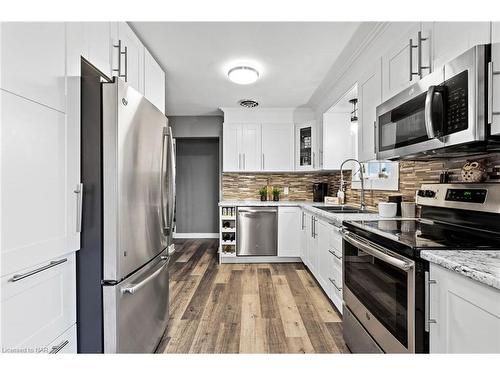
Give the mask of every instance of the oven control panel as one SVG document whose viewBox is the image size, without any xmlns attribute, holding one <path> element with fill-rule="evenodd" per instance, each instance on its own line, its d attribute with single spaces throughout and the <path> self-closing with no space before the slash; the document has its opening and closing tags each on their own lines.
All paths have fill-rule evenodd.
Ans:
<svg viewBox="0 0 500 375">
<path fill-rule="evenodd" d="M 480 203 L 484 203 L 486 198 L 487 190 L 485 189 L 447 189 L 445 200 L 448 201 L 461 202 Z"/>
<path fill-rule="evenodd" d="M 418 189 L 417 194 L 419 197 L 434 198 L 436 197 L 436 192 L 432 190 L 419 190 Z"/>
</svg>

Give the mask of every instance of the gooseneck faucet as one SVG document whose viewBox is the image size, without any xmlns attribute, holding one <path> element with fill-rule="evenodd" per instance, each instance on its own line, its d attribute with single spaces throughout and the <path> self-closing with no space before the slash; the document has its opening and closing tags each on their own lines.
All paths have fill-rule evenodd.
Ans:
<svg viewBox="0 0 500 375">
<path fill-rule="evenodd" d="M 356 163 L 359 165 L 359 169 L 361 184 L 360 204 L 360 208 L 362 211 L 366 209 L 365 199 L 364 186 L 364 182 L 363 167 L 361 163 L 356 159 L 352 158 L 350 158 L 343 161 L 340 167 L 341 178 L 340 185 L 340 189 L 343 189 L 345 184 L 343 176 L 343 168 L 344 164 L 351 161 Z"/>
</svg>

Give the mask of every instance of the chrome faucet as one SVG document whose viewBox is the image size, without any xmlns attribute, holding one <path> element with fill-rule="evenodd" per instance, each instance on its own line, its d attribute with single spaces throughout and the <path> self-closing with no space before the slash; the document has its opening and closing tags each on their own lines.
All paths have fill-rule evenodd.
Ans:
<svg viewBox="0 0 500 375">
<path fill-rule="evenodd" d="M 364 184 L 363 165 L 356 159 L 350 158 L 343 161 L 340 167 L 341 177 L 340 185 L 340 189 L 344 190 L 344 184 L 345 184 L 343 176 L 343 168 L 344 164 L 350 161 L 356 162 L 359 166 L 359 170 L 361 183 L 360 206 L 360 208 L 362 211 L 366 210 Z"/>
</svg>

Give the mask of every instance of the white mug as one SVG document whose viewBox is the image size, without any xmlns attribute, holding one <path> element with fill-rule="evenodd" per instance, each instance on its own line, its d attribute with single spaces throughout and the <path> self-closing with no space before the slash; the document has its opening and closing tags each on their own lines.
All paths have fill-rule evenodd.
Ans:
<svg viewBox="0 0 500 375">
<path fill-rule="evenodd" d="M 392 202 L 380 202 L 378 205 L 378 209 L 380 217 L 390 218 L 395 217 L 397 212 L 397 204 Z"/>
</svg>

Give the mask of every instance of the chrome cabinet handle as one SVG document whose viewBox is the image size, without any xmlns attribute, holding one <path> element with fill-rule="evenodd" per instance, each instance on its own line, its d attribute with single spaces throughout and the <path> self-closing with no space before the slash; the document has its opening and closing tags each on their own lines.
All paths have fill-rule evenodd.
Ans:
<svg viewBox="0 0 500 375">
<path fill-rule="evenodd" d="M 127 82 L 127 48 L 126 46 L 124 51 L 122 51 L 122 41 L 118 39 L 118 43 L 119 44 L 113 45 L 113 47 L 118 49 L 118 67 L 112 69 L 113 72 L 117 72 L 117 76 L 125 79 L 125 82 Z M 125 60 L 125 74 L 122 74 L 121 69 L 122 68 L 121 63 L 122 55 L 125 55 L 126 59 Z"/>
<path fill-rule="evenodd" d="M 125 62 L 125 75 L 124 73 L 125 82 L 128 82 L 128 48 L 126 45 L 124 50 Z"/>
<path fill-rule="evenodd" d="M 422 63 L 422 41 L 426 41 L 430 38 L 424 38 L 422 37 L 422 33 L 420 30 L 418 33 L 418 43 L 417 41 L 418 47 L 418 74 L 421 79 L 422 77 L 422 70 L 429 70 L 429 74 L 431 71 L 431 66 L 423 66 Z"/>
<path fill-rule="evenodd" d="M 329 277 L 330 278 L 328 278 L 330 282 L 331 282 L 338 291 L 341 291 L 342 289 L 343 288 L 339 288 L 336 284 L 334 279 L 333 281 L 333 279 Z"/>
<path fill-rule="evenodd" d="M 241 154 L 243 155 L 243 169 L 246 170 L 246 153 Z"/>
<path fill-rule="evenodd" d="M 262 170 L 265 170 L 265 156 L 263 152 L 262 155 Z"/>
<path fill-rule="evenodd" d="M 67 261 L 67 258 L 65 258 L 55 261 L 51 261 L 50 263 L 46 265 L 31 271 L 21 274 L 16 274 L 8 281 L 12 282 L 16 282 L 23 279 L 41 272 L 53 267 L 54 267 Z"/>
<path fill-rule="evenodd" d="M 49 354 L 55 354 L 62 350 L 63 348 L 69 344 L 69 340 L 66 340 L 64 341 L 58 345 L 52 347 L 51 352 L 50 350 Z"/>
<path fill-rule="evenodd" d="M 411 37 L 409 40 L 409 81 L 412 81 L 414 75 L 419 75 L 418 70 L 415 74 L 415 72 L 413 72 L 413 50 L 414 48 L 418 48 L 418 44 L 416 45 L 413 44 L 413 40 Z"/>
<path fill-rule="evenodd" d="M 314 170 L 315 166 L 315 152 L 312 152 L 312 167 Z"/>
<path fill-rule="evenodd" d="M 302 212 L 301 225 L 301 229 L 304 230 L 305 226 L 305 214 L 306 213 Z"/>
<path fill-rule="evenodd" d="M 437 284 L 436 280 L 431 280 L 430 277 L 429 271 L 425 271 L 424 275 L 425 293 L 425 304 L 424 309 L 425 331 L 428 332 L 430 331 L 430 324 L 434 324 L 438 322 L 434 319 L 430 319 L 430 288 L 431 284 Z"/>
<path fill-rule="evenodd" d="M 126 287 L 121 289 L 122 294 L 134 294 L 144 287 L 149 282 L 158 276 L 169 263 L 169 257 L 161 257 L 161 259 L 166 261 L 163 264 L 163 265 L 150 275 L 138 283 L 134 285 Z"/>
<path fill-rule="evenodd" d="M 329 249 L 328 251 L 334 256 L 338 259 L 340 260 L 342 259 L 341 255 L 340 258 L 336 253 L 336 252 Z"/>
<path fill-rule="evenodd" d="M 76 187 L 74 191 L 74 192 L 77 196 L 77 214 L 76 227 L 76 231 L 77 233 L 81 233 L 82 223 L 82 213 L 83 193 L 83 183 L 79 183 Z"/>
</svg>

